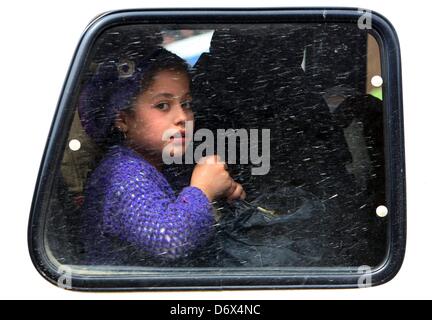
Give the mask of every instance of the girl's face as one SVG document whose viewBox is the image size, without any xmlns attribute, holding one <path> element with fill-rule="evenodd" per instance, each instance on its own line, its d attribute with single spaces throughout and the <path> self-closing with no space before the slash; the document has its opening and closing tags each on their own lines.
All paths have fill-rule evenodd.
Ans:
<svg viewBox="0 0 432 320">
<path fill-rule="evenodd" d="M 117 121 L 116 126 L 126 134 L 127 143 L 137 151 L 145 156 L 147 160 L 158 166 L 161 162 L 162 152 L 169 152 L 170 155 L 177 157 L 183 155 L 189 142 L 186 139 L 186 121 L 194 121 L 194 116 L 191 107 L 191 97 L 189 87 L 189 77 L 184 71 L 162 70 L 156 74 L 150 86 L 138 96 L 132 113 L 121 112 Z M 181 137 L 175 138 L 171 137 L 174 133 Z M 188 125 L 188 130 L 194 128 Z M 192 135 L 188 132 L 188 137 Z"/>
</svg>

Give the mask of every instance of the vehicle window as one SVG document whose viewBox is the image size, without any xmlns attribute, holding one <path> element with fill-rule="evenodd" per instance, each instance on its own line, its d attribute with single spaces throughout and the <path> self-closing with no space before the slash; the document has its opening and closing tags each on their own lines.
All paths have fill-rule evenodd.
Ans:
<svg viewBox="0 0 432 320">
<path fill-rule="evenodd" d="M 75 78 L 69 79 L 54 134 L 56 146 L 46 160 L 50 165 L 38 203 L 39 216 L 37 232 L 33 231 L 33 238 L 46 254 L 46 259 L 60 275 L 66 270 L 75 276 L 81 288 L 90 285 L 85 279 L 98 279 L 97 287 L 122 287 L 120 279 L 148 279 L 144 284 L 134 283 L 131 287 L 171 286 L 153 279 L 162 276 L 185 277 L 198 272 L 208 278 L 254 272 L 263 277 L 268 272 L 324 272 L 361 275 L 364 269 L 375 270 L 387 262 L 391 242 L 391 203 L 386 125 L 386 87 L 391 80 L 385 70 L 383 41 L 377 31 L 359 24 L 358 20 L 240 23 L 131 23 L 109 26 L 90 37 L 74 66 Z"/>
</svg>

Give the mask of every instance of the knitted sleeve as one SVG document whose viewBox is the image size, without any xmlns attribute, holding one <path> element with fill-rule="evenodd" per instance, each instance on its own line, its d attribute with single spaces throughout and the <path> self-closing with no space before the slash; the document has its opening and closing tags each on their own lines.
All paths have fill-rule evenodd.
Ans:
<svg viewBox="0 0 432 320">
<path fill-rule="evenodd" d="M 152 255 L 173 259 L 189 255 L 192 251 L 206 242 L 212 233 L 214 221 L 211 204 L 206 196 L 200 189 L 193 187 L 185 187 L 176 197 L 165 189 L 163 181 L 157 181 L 159 177 L 145 167 L 135 167 L 132 162 L 125 162 L 117 166 L 111 176 L 110 187 L 106 195 L 108 201 L 103 213 L 103 225 L 104 231 L 119 238 Z"/>
</svg>

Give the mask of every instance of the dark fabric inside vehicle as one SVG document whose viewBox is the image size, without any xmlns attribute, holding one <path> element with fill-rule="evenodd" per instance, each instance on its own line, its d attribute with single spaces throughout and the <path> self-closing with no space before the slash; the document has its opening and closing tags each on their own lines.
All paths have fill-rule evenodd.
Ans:
<svg viewBox="0 0 432 320">
<path fill-rule="evenodd" d="M 244 186 L 251 202 L 266 208 L 268 197 L 279 197 L 279 211 L 296 211 L 295 218 L 280 221 L 267 227 L 260 225 L 243 225 L 263 215 L 252 207 L 222 205 L 224 213 L 221 224 L 221 247 L 225 247 L 224 251 L 237 258 L 238 265 L 267 266 L 276 265 L 353 266 L 362 264 L 377 265 L 384 258 L 386 243 L 385 224 L 375 216 L 376 205 L 384 202 L 384 180 L 378 177 L 383 175 L 383 145 L 378 142 L 382 136 L 382 102 L 372 98 L 359 99 L 356 93 L 365 91 L 366 71 L 366 35 L 349 26 L 326 25 L 310 28 L 290 28 L 282 32 L 269 28 L 255 29 L 243 28 L 217 30 L 213 37 L 209 53 L 203 55 L 197 64 L 194 82 L 200 113 L 197 122 L 205 128 L 271 128 L 271 171 L 265 176 L 251 176 L 251 165 L 230 165 L 230 171 Z M 367 147 L 373 158 L 375 172 L 371 174 L 366 188 L 358 185 L 354 176 L 346 169 L 352 158 L 343 130 L 353 121 L 365 122 L 363 135 L 367 137 Z M 340 87 L 348 97 L 333 113 L 323 97 Z M 308 209 L 299 210 L 283 206 L 283 199 L 294 197 L 302 192 L 302 199 L 310 204 Z M 306 73 L 301 65 L 306 51 Z M 255 256 L 250 252 L 259 252 Z"/>
</svg>

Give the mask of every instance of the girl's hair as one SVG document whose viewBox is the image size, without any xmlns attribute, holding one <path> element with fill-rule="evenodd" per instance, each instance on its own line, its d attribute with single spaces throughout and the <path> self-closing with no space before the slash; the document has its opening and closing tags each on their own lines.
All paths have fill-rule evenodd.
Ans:
<svg viewBox="0 0 432 320">
<path fill-rule="evenodd" d="M 134 103 L 139 94 L 148 89 L 152 84 L 157 73 L 166 70 L 178 71 L 186 73 L 190 80 L 189 66 L 184 60 L 173 53 L 161 47 L 156 47 L 147 57 L 139 57 L 132 59 L 125 59 L 111 60 L 100 63 L 95 74 L 85 85 L 81 93 L 78 109 L 83 127 L 88 135 L 99 145 L 104 147 L 121 142 L 123 135 L 114 125 L 115 118 L 120 111 L 133 112 Z"/>
</svg>

